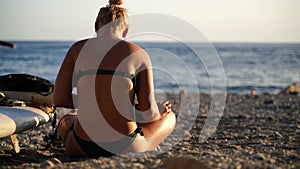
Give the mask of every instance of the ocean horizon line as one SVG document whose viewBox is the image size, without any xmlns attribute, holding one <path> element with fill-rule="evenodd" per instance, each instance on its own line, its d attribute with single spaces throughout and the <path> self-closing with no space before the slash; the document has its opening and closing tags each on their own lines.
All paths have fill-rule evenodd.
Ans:
<svg viewBox="0 0 300 169">
<path fill-rule="evenodd" d="M 132 40 L 134 41 L 128 40 L 134 43 L 188 43 L 195 44 L 199 43 L 199 44 L 203 43 L 222 44 L 300 44 L 300 41 L 231 41 L 227 40 L 213 41 L 195 41 L 177 42 L 171 41 L 153 40 Z M 78 41 L 84 39 L 84 38 L 75 40 L 69 39 L 1 39 L 2 41 L 15 42 L 50 42 L 48 43 L 55 42 L 68 42 L 70 43 Z"/>
</svg>

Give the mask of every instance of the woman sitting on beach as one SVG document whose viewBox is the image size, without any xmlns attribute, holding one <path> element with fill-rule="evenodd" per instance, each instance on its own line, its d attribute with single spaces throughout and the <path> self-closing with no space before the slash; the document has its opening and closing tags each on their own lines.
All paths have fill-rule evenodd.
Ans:
<svg viewBox="0 0 300 169">
<path fill-rule="evenodd" d="M 57 77 L 55 85 L 54 100 L 55 106 L 60 107 L 75 108 L 73 103 L 72 92 L 73 86 L 77 87 L 78 96 L 74 101 L 76 101 L 77 115 L 66 115 L 61 118 L 58 126 L 60 137 L 64 142 L 66 150 L 65 154 L 71 157 L 108 157 L 129 152 L 143 152 L 149 150 L 155 150 L 158 146 L 173 130 L 175 126 L 175 116 L 171 109 L 171 104 L 167 101 L 161 104 L 157 104 L 155 100 L 154 93 L 153 77 L 150 59 L 146 52 L 136 45 L 132 43 L 123 40 L 126 36 L 128 31 L 129 25 L 128 17 L 124 8 L 120 7 L 122 0 L 110 0 L 109 5 L 100 9 L 95 24 L 95 30 L 97 33 L 97 37 L 76 42 L 69 50 L 63 62 Z"/>
</svg>

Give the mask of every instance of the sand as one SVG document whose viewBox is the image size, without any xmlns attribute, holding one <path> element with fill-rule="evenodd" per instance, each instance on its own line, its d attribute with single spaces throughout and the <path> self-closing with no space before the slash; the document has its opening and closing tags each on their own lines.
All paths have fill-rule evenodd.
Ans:
<svg viewBox="0 0 300 169">
<path fill-rule="evenodd" d="M 227 96 L 225 108 L 220 121 L 215 132 L 206 140 L 198 141 L 202 138 L 201 131 L 209 114 L 211 100 L 209 95 L 205 94 L 201 94 L 200 101 L 200 107 L 198 107 L 199 99 L 198 95 L 185 93 L 184 95 L 174 94 L 168 94 L 164 96 L 172 102 L 174 112 L 178 114 L 185 114 L 178 118 L 179 122 L 176 128 L 177 133 L 185 133 L 184 137 L 177 144 L 178 138 L 174 137 L 168 138 L 165 143 L 161 145 L 162 149 L 159 153 L 152 151 L 138 154 L 134 153 L 125 154 L 128 156 L 133 156 L 140 155 L 139 158 L 115 156 L 110 158 L 86 159 L 70 159 L 66 157 L 60 152 L 52 150 L 43 150 L 41 144 L 44 138 L 52 130 L 50 124 L 44 125 L 32 130 L 27 131 L 18 135 L 21 147 L 21 151 L 18 155 L 13 151 L 8 137 L 0 139 L 0 148 L 7 149 L 0 151 L 0 168 L 53 168 L 153 168 L 194 168 L 204 168 L 208 167 L 213 168 L 300 168 L 300 96 L 291 95 L 259 94 L 255 97 L 249 95 L 229 94 Z M 192 111 L 180 112 L 180 108 L 186 106 L 190 107 Z M 193 117 L 195 117 L 194 123 L 186 122 L 185 118 L 190 118 L 193 122 Z M 184 105 L 181 104 L 180 98 L 185 98 Z M 190 125 L 192 130 L 185 130 Z"/>
</svg>

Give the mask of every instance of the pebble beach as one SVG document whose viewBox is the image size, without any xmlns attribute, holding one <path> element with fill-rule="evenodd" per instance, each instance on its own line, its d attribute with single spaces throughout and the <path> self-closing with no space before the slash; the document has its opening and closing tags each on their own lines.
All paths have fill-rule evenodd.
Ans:
<svg viewBox="0 0 300 169">
<path fill-rule="evenodd" d="M 214 131 L 207 140 L 199 141 L 200 134 L 210 113 L 211 96 L 207 94 L 202 94 L 185 93 L 181 94 L 167 94 L 163 97 L 170 100 L 173 106 L 173 110 L 178 116 L 180 112 L 182 94 L 189 100 L 183 102 L 194 111 L 184 112 L 184 117 L 177 120 L 183 120 L 183 118 L 196 117 L 191 129 L 185 131 L 184 123 L 178 123 L 176 127 L 179 131 L 181 127 L 186 135 L 179 141 L 174 138 L 168 138 L 161 146 L 160 152 L 150 152 L 140 153 L 138 157 L 134 153 L 124 156 L 114 156 L 110 158 L 86 159 L 70 159 L 64 156 L 61 152 L 49 149 L 45 150 L 42 147 L 43 139 L 53 130 L 50 123 L 31 130 L 26 131 L 17 135 L 21 148 L 21 152 L 17 154 L 13 150 L 9 138 L 0 138 L 0 168 L 162 168 L 192 168 L 275 168 L 300 168 L 300 96 L 283 94 L 257 94 L 255 97 L 247 94 L 227 94 L 225 107 L 220 120 L 215 131 Z M 68 111 L 57 109 L 59 117 Z"/>
</svg>

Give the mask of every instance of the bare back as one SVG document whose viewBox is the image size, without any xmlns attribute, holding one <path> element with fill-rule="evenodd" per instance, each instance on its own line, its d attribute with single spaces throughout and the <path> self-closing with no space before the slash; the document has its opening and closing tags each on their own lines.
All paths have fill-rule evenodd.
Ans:
<svg viewBox="0 0 300 169">
<path fill-rule="evenodd" d="M 86 137 L 83 131 L 89 131 L 88 134 L 93 140 L 102 141 L 108 141 L 121 138 L 133 132 L 137 127 L 134 115 L 134 85 L 131 79 L 118 75 L 98 74 L 82 76 L 77 82 L 78 100 L 78 116 L 81 126 L 75 124 L 75 129 L 82 133 L 82 137 Z M 96 39 L 92 39 L 85 43 L 79 55 L 75 58 L 76 62 L 74 72 L 89 70 L 109 70 L 122 72 L 136 75 L 144 62 L 141 49 L 133 44 L 123 41 L 116 42 L 112 41 L 109 43 Z"/>
</svg>

